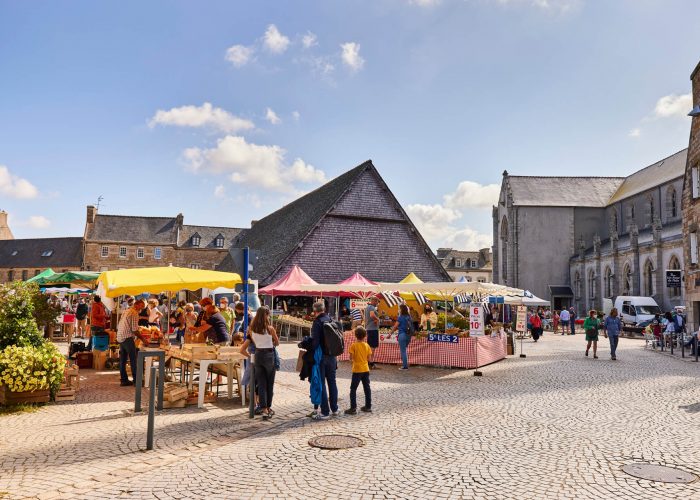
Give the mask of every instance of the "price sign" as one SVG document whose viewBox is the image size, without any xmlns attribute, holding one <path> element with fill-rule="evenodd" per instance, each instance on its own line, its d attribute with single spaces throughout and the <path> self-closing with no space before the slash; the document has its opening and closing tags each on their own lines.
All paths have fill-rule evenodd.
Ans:
<svg viewBox="0 0 700 500">
<path fill-rule="evenodd" d="M 428 341 L 431 342 L 459 343 L 459 337 L 455 335 L 437 334 L 430 333 L 428 336 Z"/>
<path fill-rule="evenodd" d="M 398 343 L 398 331 L 394 333 L 388 332 L 380 332 L 380 339 L 379 337 L 380 342 L 385 343 L 394 343 L 394 344 Z"/>
<path fill-rule="evenodd" d="M 516 331 L 521 332 L 525 332 L 527 328 L 527 310 L 526 306 L 521 305 L 517 307 L 516 326 Z"/>
<path fill-rule="evenodd" d="M 364 310 L 367 306 L 369 304 L 369 300 L 361 299 L 351 299 L 350 302 L 350 309 L 355 309 Z"/>
<path fill-rule="evenodd" d="M 475 304 L 470 307 L 470 336 L 483 336 L 484 334 L 483 309 L 481 304 Z"/>
</svg>

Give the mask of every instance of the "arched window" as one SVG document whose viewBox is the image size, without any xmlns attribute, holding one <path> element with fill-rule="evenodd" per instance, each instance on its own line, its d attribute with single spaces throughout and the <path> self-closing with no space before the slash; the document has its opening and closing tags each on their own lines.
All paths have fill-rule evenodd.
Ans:
<svg viewBox="0 0 700 500">
<path fill-rule="evenodd" d="M 588 274 L 588 278 L 587 282 L 588 286 L 588 295 L 590 299 L 595 299 L 596 296 L 595 273 L 593 269 L 591 269 Z"/>
<path fill-rule="evenodd" d="M 626 263 L 623 270 L 623 275 L 622 279 L 623 287 L 623 295 L 630 295 L 632 290 L 632 273 L 630 265 Z"/>
<path fill-rule="evenodd" d="M 610 267 L 606 267 L 604 278 L 605 297 L 610 298 L 613 296 L 613 281 L 614 277 L 612 271 Z"/>
<path fill-rule="evenodd" d="M 680 263 L 678 258 L 674 254 L 670 260 L 667 269 L 672 270 L 677 270 L 681 269 Z M 677 298 L 681 296 L 681 287 L 673 287 L 669 289 L 669 296 L 672 298 Z"/>
<path fill-rule="evenodd" d="M 654 271 L 652 262 L 648 259 L 645 264 L 643 273 L 644 291 L 644 295 L 648 296 L 652 296 L 654 293 L 654 282 L 653 284 Z"/>
<path fill-rule="evenodd" d="M 501 221 L 500 235 L 501 237 L 501 250 L 500 254 L 501 258 L 501 282 L 507 285 L 508 279 L 508 254 L 508 222 L 506 217 L 504 216 Z"/>
<path fill-rule="evenodd" d="M 619 233 L 618 224 L 618 217 L 617 212 L 614 208 L 614 210 L 611 217 L 611 226 L 613 231 L 617 233 L 618 231 Z"/>
<path fill-rule="evenodd" d="M 674 186 L 669 186 L 667 192 L 666 198 L 667 218 L 676 218 L 678 213 L 677 202 L 677 194 L 676 190 Z"/>
</svg>

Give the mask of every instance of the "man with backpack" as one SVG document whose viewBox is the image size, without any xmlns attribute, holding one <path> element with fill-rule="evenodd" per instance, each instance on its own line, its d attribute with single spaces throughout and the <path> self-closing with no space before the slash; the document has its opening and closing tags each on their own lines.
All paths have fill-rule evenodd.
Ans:
<svg viewBox="0 0 700 500">
<path fill-rule="evenodd" d="M 328 420 L 331 415 L 335 416 L 339 415 L 338 408 L 338 390 L 336 380 L 337 360 L 338 350 L 343 349 L 342 334 L 339 341 L 337 337 L 337 327 L 333 328 L 332 320 L 325 310 L 325 304 L 322 300 L 313 304 L 313 311 L 316 316 L 311 328 L 312 346 L 313 353 L 319 346 L 323 353 L 320 364 L 320 372 L 322 391 L 320 412 L 311 417 L 315 420 Z"/>
</svg>

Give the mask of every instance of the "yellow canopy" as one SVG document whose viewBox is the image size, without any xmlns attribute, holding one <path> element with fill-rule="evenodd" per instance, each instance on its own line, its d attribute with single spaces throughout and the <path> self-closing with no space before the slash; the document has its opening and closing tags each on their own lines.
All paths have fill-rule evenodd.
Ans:
<svg viewBox="0 0 700 500">
<path fill-rule="evenodd" d="M 398 283 L 405 284 L 417 284 L 424 283 L 415 273 L 411 272 L 403 279 Z M 412 292 L 400 292 L 400 296 L 407 301 L 416 301 L 416 299 Z M 445 300 L 438 295 L 431 294 L 424 294 L 428 300 Z"/>
<path fill-rule="evenodd" d="M 145 293 L 176 292 L 182 290 L 196 290 L 202 288 L 214 289 L 220 287 L 232 288 L 242 281 L 239 275 L 234 273 L 175 267 L 169 266 L 167 267 L 141 268 L 127 269 L 103 272 L 98 279 L 98 287 L 103 287 L 106 297 L 115 297 L 126 294 L 133 295 Z"/>
</svg>

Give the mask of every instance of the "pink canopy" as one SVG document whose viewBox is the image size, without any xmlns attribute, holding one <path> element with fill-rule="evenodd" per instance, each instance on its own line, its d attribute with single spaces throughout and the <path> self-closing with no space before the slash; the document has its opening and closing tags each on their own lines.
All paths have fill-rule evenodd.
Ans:
<svg viewBox="0 0 700 500">
<path fill-rule="evenodd" d="M 259 290 L 258 294 L 265 295 L 278 295 L 315 296 L 320 294 L 316 292 L 303 291 L 300 289 L 301 285 L 316 285 L 317 283 L 304 272 L 299 266 L 295 265 L 286 275 L 279 280 Z"/>
<path fill-rule="evenodd" d="M 363 276 L 358 272 L 337 284 L 339 286 L 348 285 L 355 286 L 374 285 L 378 285 L 378 283 L 368 279 Z M 370 292 L 361 292 L 340 292 L 339 295 L 341 297 L 351 297 L 366 298 L 377 295 L 376 293 Z"/>
</svg>

